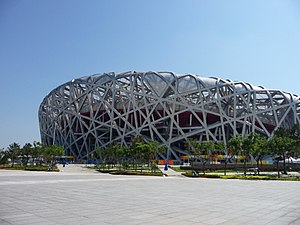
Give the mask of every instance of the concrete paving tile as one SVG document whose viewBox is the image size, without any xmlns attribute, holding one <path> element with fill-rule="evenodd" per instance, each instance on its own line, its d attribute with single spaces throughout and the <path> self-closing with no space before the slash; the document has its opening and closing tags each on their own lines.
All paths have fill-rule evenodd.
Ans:
<svg viewBox="0 0 300 225">
<path fill-rule="evenodd" d="M 76 223 L 76 225 L 87 225 L 85 224 L 92 225 L 111 225 L 111 224 L 104 221 L 100 221 L 102 220 L 98 221 L 90 221 L 83 223 Z"/>
<path fill-rule="evenodd" d="M 128 218 L 137 219 L 144 219 L 151 218 L 155 217 L 155 215 L 148 213 L 137 213 L 133 215 L 128 216 L 130 215 L 123 214 L 125 215 L 123 216 L 127 216 Z"/>
<path fill-rule="evenodd" d="M 289 212 L 284 215 L 287 217 L 294 217 L 298 218 L 299 217 L 300 219 L 300 213 L 298 212 Z"/>
<path fill-rule="evenodd" d="M 188 219 L 191 221 L 198 222 L 202 222 L 204 223 L 206 221 L 212 220 L 219 217 L 219 214 L 207 213 L 205 215 L 201 215 L 201 216 L 196 215 L 196 216 Z"/>
<path fill-rule="evenodd" d="M 196 216 L 196 217 L 188 219 L 190 221 L 194 223 L 204 223 L 204 220 L 208 220 L 208 219 L 204 217 L 204 218 L 201 216 Z M 211 219 L 210 217 L 209 219 Z"/>
<path fill-rule="evenodd" d="M 196 214 L 186 214 L 180 213 L 178 214 L 172 214 L 168 215 L 171 216 L 175 218 L 177 218 L 181 220 L 190 220 L 196 217 L 198 217 L 198 215 Z"/>
<path fill-rule="evenodd" d="M 219 218 L 213 218 L 215 219 L 205 220 L 202 222 L 209 225 L 215 225 L 223 223 L 227 221 L 227 220 Z"/>
<path fill-rule="evenodd" d="M 15 221 L 11 221 L 12 224 L 17 225 L 22 225 L 37 224 L 43 224 L 51 222 L 52 221 L 49 221 L 45 219 L 40 219 L 35 218 L 31 219 L 21 220 Z"/>
<path fill-rule="evenodd" d="M 11 225 L 13 224 L 5 220 L 1 219 L 0 220 L 0 224 L 3 225 Z"/>
<path fill-rule="evenodd" d="M 133 224 L 131 225 L 141 224 L 145 222 L 146 221 L 148 220 L 139 219 L 127 218 L 123 217 L 125 218 L 119 219 L 121 218 L 110 218 L 110 220 L 105 220 L 103 221 L 109 224 L 115 225 L 116 224 Z"/>
<path fill-rule="evenodd" d="M 283 217 L 276 219 L 275 222 L 289 223 L 291 223 L 298 220 L 299 218 L 299 216 L 295 217 Z M 272 221 L 270 222 L 274 222 L 274 220 Z"/>
<path fill-rule="evenodd" d="M 172 225 L 183 225 L 181 224 L 190 225 L 208 225 L 204 223 L 195 223 L 191 221 L 184 221 L 180 220 L 180 221 L 173 222 Z"/>
<path fill-rule="evenodd" d="M 161 224 L 174 224 L 180 222 L 181 222 L 182 225 L 182 220 L 180 220 L 172 218 L 160 218 L 162 219 L 158 222 Z"/>
<path fill-rule="evenodd" d="M 34 214 L 28 213 L 24 213 L 16 214 L 12 212 L 11 214 L 2 216 L 1 218 L 4 219 L 16 219 L 20 218 L 22 219 L 28 217 L 30 217 Z"/>
<path fill-rule="evenodd" d="M 225 213 L 219 217 L 218 218 L 226 220 L 231 220 L 232 219 L 239 218 L 239 215 L 232 214 L 231 212 L 231 214 L 223 212 Z"/>
<path fill-rule="evenodd" d="M 263 225 L 268 224 L 273 221 L 273 218 L 253 218 L 249 221 L 244 223 L 246 225 Z"/>
<path fill-rule="evenodd" d="M 34 221 L 30 223 L 19 224 L 22 225 L 65 225 L 67 224 L 58 223 L 60 222 L 45 221 L 41 222 L 37 221 Z"/>
<path fill-rule="evenodd" d="M 258 182 L 235 180 L 185 179 L 173 178 L 156 179 L 141 177 L 122 177 L 83 174 L 77 173 L 71 175 L 60 174 L 46 175 L 27 173 L 26 175 L 15 171 L 3 174 L 0 172 L 1 183 L 0 188 L 0 224 L 10 222 L 3 218 L 11 216 L 11 222 L 16 225 L 22 222 L 28 224 L 44 224 L 48 225 L 59 224 L 65 225 L 70 224 L 128 224 L 214 224 L 230 225 L 239 224 L 263 224 L 271 221 L 270 225 L 278 221 L 284 224 L 293 223 L 292 217 L 295 225 L 299 222 L 300 209 L 299 194 L 300 182 Z M 37 218 L 30 221 L 26 217 L 30 215 Z M 24 220 L 16 215 L 23 214 Z M 35 191 L 31 192 L 33 187 Z"/>
<path fill-rule="evenodd" d="M 296 219 L 292 221 L 291 221 L 289 225 L 299 225 L 300 223 L 300 218 L 298 218 Z"/>
</svg>

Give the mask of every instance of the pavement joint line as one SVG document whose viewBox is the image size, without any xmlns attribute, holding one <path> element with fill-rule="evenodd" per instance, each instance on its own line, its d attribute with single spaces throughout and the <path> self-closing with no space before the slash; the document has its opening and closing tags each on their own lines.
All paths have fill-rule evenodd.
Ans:
<svg viewBox="0 0 300 225">
<path fill-rule="evenodd" d="M 136 177 L 134 178 L 120 178 L 112 179 L 114 178 L 104 179 L 99 178 L 97 179 L 71 179 L 65 180 L 67 179 L 61 180 L 63 179 L 55 180 L 49 180 L 31 181 L 2 181 L 0 184 L 0 186 L 10 185 L 31 184 L 43 184 L 62 183 L 83 182 L 108 181 L 127 181 L 140 180 L 159 179 L 165 179 L 162 177 Z M 168 177 L 167 179 L 169 179 Z"/>
</svg>

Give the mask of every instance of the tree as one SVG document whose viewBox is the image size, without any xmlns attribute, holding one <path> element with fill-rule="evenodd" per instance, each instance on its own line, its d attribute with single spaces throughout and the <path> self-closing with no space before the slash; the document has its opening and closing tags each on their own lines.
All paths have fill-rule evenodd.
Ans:
<svg viewBox="0 0 300 225">
<path fill-rule="evenodd" d="M 131 151 L 132 156 L 135 169 L 136 171 L 137 169 L 138 162 L 139 163 L 141 163 L 143 153 L 146 147 L 141 145 L 145 144 L 144 143 L 144 140 L 142 136 L 138 136 L 134 138 L 133 138 L 132 142 Z"/>
<path fill-rule="evenodd" d="M 121 146 L 121 152 L 122 150 L 121 159 L 122 168 L 126 170 L 128 170 L 129 166 L 130 159 L 131 155 L 131 149 L 129 147 L 125 146 Z"/>
<path fill-rule="evenodd" d="M 300 125 L 296 125 L 290 129 L 281 128 L 277 129 L 275 133 L 271 139 L 269 141 L 269 146 L 272 153 L 277 163 L 278 177 L 279 175 L 279 168 L 278 164 L 280 160 L 283 160 L 283 165 L 284 169 L 283 173 L 285 174 L 287 173 L 286 168 L 286 162 L 285 160 L 290 157 L 296 157 L 300 155 Z"/>
<path fill-rule="evenodd" d="M 32 145 L 30 143 L 26 143 L 21 149 L 21 151 L 22 163 L 26 170 L 28 164 L 29 158 L 32 151 L 31 152 Z"/>
<path fill-rule="evenodd" d="M 115 162 L 118 163 L 119 166 L 121 167 L 123 165 L 123 161 L 125 152 L 125 147 L 118 143 L 117 142 L 114 146 L 114 150 Z"/>
<path fill-rule="evenodd" d="M 117 143 L 113 143 L 107 146 L 108 148 L 108 149 L 110 156 L 109 154 L 110 164 L 113 166 L 111 167 L 115 167 L 116 163 L 117 164 L 118 157 L 117 153 L 118 155 L 117 149 L 118 151 L 118 145 Z"/>
<path fill-rule="evenodd" d="M 0 149 L 0 165 L 4 165 L 8 163 L 8 152 L 6 150 L 2 149 Z"/>
<path fill-rule="evenodd" d="M 238 157 L 242 150 L 243 139 L 245 139 L 241 136 L 236 136 L 236 135 L 232 137 L 231 138 L 228 142 L 228 145 L 230 149 L 232 152 L 232 154 L 235 158 L 235 169 L 237 169 L 237 165 Z"/>
<path fill-rule="evenodd" d="M 103 153 L 105 150 L 105 148 L 103 147 L 96 147 L 94 151 L 93 157 L 95 158 L 98 163 L 98 165 L 100 164 L 105 165 L 105 159 Z"/>
<path fill-rule="evenodd" d="M 159 154 L 163 154 L 167 149 L 167 146 L 165 145 L 160 145 L 157 141 L 153 141 L 153 140 L 147 143 L 150 147 L 149 149 L 150 151 L 150 160 L 155 160 L 157 165 L 157 162 Z"/>
<path fill-rule="evenodd" d="M 133 148 L 133 146 L 129 147 L 128 147 L 124 149 L 124 157 L 126 160 L 125 159 L 125 164 L 128 164 L 128 168 L 130 165 L 131 164 L 133 168 L 137 169 L 136 162 L 137 164 L 136 158 L 136 154 L 135 150 L 137 150 Z"/>
<path fill-rule="evenodd" d="M 269 146 L 271 150 L 272 148 L 273 155 L 274 155 L 277 162 L 278 177 L 280 176 L 279 172 L 279 168 L 278 166 L 279 160 L 283 160 L 283 173 L 286 174 L 287 174 L 286 167 L 286 159 L 289 154 L 290 148 L 291 150 L 293 146 L 295 141 L 291 138 L 287 136 L 283 136 L 280 134 L 275 134 L 269 141 Z"/>
<path fill-rule="evenodd" d="M 210 160 L 209 154 L 213 154 L 212 153 L 215 149 L 215 143 L 211 141 L 206 141 L 199 143 L 194 139 L 188 139 L 187 142 L 188 145 L 190 150 L 191 156 L 192 168 L 193 170 L 193 164 L 195 159 L 197 159 L 197 158 L 201 160 L 202 166 L 203 174 L 205 174 L 205 166 L 207 162 L 207 159 Z"/>
<path fill-rule="evenodd" d="M 254 158 L 256 160 L 258 172 L 258 176 L 260 174 L 260 170 L 259 163 L 260 161 L 262 165 L 262 159 L 269 151 L 268 144 L 267 146 L 268 141 L 267 138 L 256 133 L 252 133 L 250 137 L 247 138 L 252 138 L 253 144 L 251 147 L 250 152 L 250 153 Z"/>
<path fill-rule="evenodd" d="M 215 142 L 215 148 L 220 150 L 220 151 L 224 153 L 225 157 L 224 164 L 225 164 L 224 171 L 224 175 L 226 176 L 227 169 L 228 159 L 228 155 L 225 143 L 222 141 L 218 141 L 220 142 Z"/>
<path fill-rule="evenodd" d="M 135 151 L 138 160 L 141 164 L 141 170 L 142 172 L 143 165 L 145 162 L 146 161 L 150 162 L 150 145 L 149 145 L 146 143 L 137 143 L 134 148 L 134 153 Z"/>
<path fill-rule="evenodd" d="M 200 145 L 197 141 L 197 140 L 192 138 L 188 138 L 186 143 L 188 146 L 188 147 L 190 154 L 191 165 L 192 173 L 192 174 L 196 173 L 194 171 L 194 163 L 195 159 L 200 157 Z M 203 165 L 203 172 L 205 175 L 205 170 Z M 203 164 L 203 160 L 201 160 L 202 162 Z"/>
<path fill-rule="evenodd" d="M 205 166 L 207 161 L 207 157 L 208 159 L 210 164 L 210 156 L 215 149 L 215 145 L 214 142 L 210 141 L 204 141 L 199 144 L 199 149 L 202 156 L 203 154 L 203 157 L 201 157 L 203 169 L 203 174 L 205 174 Z"/>
<path fill-rule="evenodd" d="M 36 161 L 42 157 L 42 144 L 39 142 L 34 141 L 33 144 L 32 148 L 30 149 L 30 153 L 32 160 L 32 164 L 34 165 Z"/>
<path fill-rule="evenodd" d="M 121 144 L 117 143 L 112 143 L 104 147 L 100 147 L 96 149 L 97 154 L 101 159 L 103 166 L 108 165 L 108 169 L 109 169 L 111 165 L 112 167 L 117 164 L 121 164 L 122 162 L 123 157 L 124 153 L 124 148 Z"/>
<path fill-rule="evenodd" d="M 293 145 L 291 147 L 290 152 L 289 154 L 293 157 L 299 157 L 300 155 L 300 126 L 298 125 L 294 125 L 288 132 L 288 136 L 294 140 Z"/>
<path fill-rule="evenodd" d="M 11 163 L 11 167 L 13 167 L 15 162 L 18 158 L 20 153 L 20 145 L 16 143 L 11 143 L 13 144 L 10 144 L 7 150 L 8 152 L 8 157 L 10 158 L 12 165 Z"/>
<path fill-rule="evenodd" d="M 250 157 L 250 153 L 252 152 L 255 147 L 257 139 L 257 134 L 254 132 L 251 133 L 246 136 L 247 137 L 242 138 L 242 151 L 244 158 L 244 163 L 243 161 L 244 167 L 244 174 L 245 176 L 247 171 L 246 169 L 246 165 L 247 161 Z"/>
<path fill-rule="evenodd" d="M 64 148 L 62 146 L 52 145 L 44 145 L 42 148 L 43 155 L 43 159 L 44 159 L 48 166 L 49 170 L 53 170 L 54 165 L 55 167 L 56 161 L 56 157 L 64 155 Z"/>
<path fill-rule="evenodd" d="M 96 147 L 94 150 L 93 154 L 93 158 L 97 161 L 101 162 L 102 160 L 102 156 L 101 155 L 102 151 L 102 147 Z"/>
</svg>

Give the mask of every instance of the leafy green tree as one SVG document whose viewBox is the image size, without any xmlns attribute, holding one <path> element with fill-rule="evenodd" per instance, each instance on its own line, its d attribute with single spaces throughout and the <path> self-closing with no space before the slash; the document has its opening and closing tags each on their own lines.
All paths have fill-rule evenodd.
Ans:
<svg viewBox="0 0 300 225">
<path fill-rule="evenodd" d="M 166 150 L 166 146 L 162 145 L 160 145 L 157 141 L 153 141 L 145 142 L 143 138 L 140 136 L 138 136 L 133 139 L 131 148 L 128 149 L 133 162 L 136 170 L 137 168 L 137 164 L 140 163 L 142 168 L 145 163 L 147 163 L 149 168 L 151 163 L 152 170 L 155 170 L 157 166 L 155 165 L 156 164 L 158 164 L 158 156 L 159 154 L 163 154 Z M 155 161 L 155 164 L 151 162 Z"/>
<path fill-rule="evenodd" d="M 147 142 L 149 143 L 145 143 L 142 138 L 139 136 L 133 139 L 133 143 L 131 147 L 125 147 L 118 143 L 112 143 L 105 147 L 99 147 L 95 149 L 94 156 L 102 160 L 101 161 L 103 166 L 108 165 L 108 169 L 115 166 L 115 165 L 119 166 L 119 169 L 123 169 L 127 170 L 131 164 L 136 171 L 139 163 L 142 171 L 144 164 L 147 163 L 149 168 L 151 161 L 157 160 L 157 155 L 162 153 L 166 150 L 165 146 L 161 145 L 160 146 L 158 142 L 152 141 Z M 155 170 L 155 168 L 150 167 Z"/>
<path fill-rule="evenodd" d="M 283 173 L 286 174 L 287 174 L 286 167 L 286 163 L 285 161 L 287 157 L 289 154 L 289 152 L 293 146 L 295 141 L 291 138 L 287 136 L 284 136 L 280 134 L 276 134 L 270 139 L 268 144 L 273 153 L 276 158 L 277 162 L 277 167 L 278 169 L 278 164 L 280 159 L 284 160 L 283 161 L 283 165 L 284 169 Z M 278 176 L 280 176 L 279 172 L 279 168 L 278 171 Z"/>
<path fill-rule="evenodd" d="M 205 142 L 201 142 L 199 145 L 200 152 L 202 156 L 202 164 L 203 174 L 205 174 L 205 166 L 207 162 L 207 157 L 210 164 L 210 155 L 212 155 L 212 154 L 215 150 L 215 143 L 211 141 L 203 141 Z"/>
<path fill-rule="evenodd" d="M 194 139 L 188 139 L 187 142 L 187 144 L 190 150 L 190 153 L 192 157 L 191 161 L 192 163 L 192 171 L 193 169 L 193 164 L 195 159 L 200 159 L 202 164 L 202 169 L 204 175 L 205 173 L 205 166 L 208 160 L 210 160 L 209 154 L 210 156 L 215 150 L 215 143 L 211 141 L 206 141 L 199 143 Z M 193 170 L 192 172 L 194 172 Z"/>
<path fill-rule="evenodd" d="M 46 145 L 42 147 L 43 157 L 43 158 L 47 164 L 49 168 L 49 170 L 53 170 L 54 165 L 55 167 L 56 161 L 56 157 L 59 156 L 63 156 L 64 154 L 64 148 L 62 146 L 52 145 Z"/>
<path fill-rule="evenodd" d="M 195 173 L 194 168 L 194 162 L 196 159 L 200 159 L 201 152 L 200 151 L 200 145 L 197 141 L 197 140 L 192 138 L 188 138 L 186 143 L 190 153 L 190 157 L 192 173 L 193 174 Z M 204 165 L 204 163 L 202 158 L 201 161 L 203 165 L 203 173 L 205 173 Z"/>
<path fill-rule="evenodd" d="M 133 168 L 135 168 L 135 170 L 137 170 L 137 166 L 136 151 L 135 153 L 136 149 L 132 146 L 125 148 L 124 151 L 124 158 L 126 159 L 125 164 L 127 164 L 129 168 L 131 164 L 132 169 Z"/>
<path fill-rule="evenodd" d="M 124 170 L 128 170 L 130 162 L 131 154 L 131 149 L 129 147 L 125 146 L 120 146 L 122 147 L 121 150 L 121 161 L 122 167 Z"/>
<path fill-rule="evenodd" d="M 99 160 L 99 164 L 100 163 L 102 168 L 104 169 L 108 163 L 109 157 L 109 151 L 107 147 L 98 147 L 95 149 L 94 156 L 95 158 Z"/>
<path fill-rule="evenodd" d="M 8 163 L 8 157 L 9 159 L 8 155 L 8 152 L 6 150 L 2 149 L 0 149 L 0 165 L 4 165 Z"/>
<path fill-rule="evenodd" d="M 250 150 L 250 154 L 253 156 L 256 161 L 258 170 L 258 175 L 260 174 L 260 170 L 259 161 L 262 165 L 262 158 L 269 153 L 268 142 L 267 138 L 256 133 L 252 133 L 248 138 L 252 138 L 252 143 L 253 143 Z"/>
<path fill-rule="evenodd" d="M 11 143 L 7 149 L 8 153 L 8 157 L 10 158 L 11 162 L 11 167 L 13 167 L 15 163 L 16 159 L 17 161 L 20 153 L 20 145 L 16 143 L 12 143 L 12 145 Z"/>
<path fill-rule="evenodd" d="M 141 170 L 142 172 L 143 164 L 146 162 L 144 161 L 148 161 L 149 163 L 150 157 L 150 146 L 146 143 L 139 143 L 135 145 L 134 150 L 135 153 L 139 163 L 141 164 Z"/>
<path fill-rule="evenodd" d="M 113 168 L 114 166 L 118 164 L 121 165 L 124 157 L 124 148 L 121 144 L 117 143 L 112 143 L 108 145 L 109 146 L 98 148 L 96 150 L 97 153 L 101 158 L 102 163 L 104 166 L 107 165 L 109 170 L 111 166 Z"/>
<path fill-rule="evenodd" d="M 215 148 L 220 150 L 224 155 L 225 158 L 224 163 L 225 167 L 224 165 L 224 174 L 226 177 L 227 169 L 228 159 L 228 155 L 225 143 L 222 141 L 218 141 L 220 142 L 215 142 Z"/>
<path fill-rule="evenodd" d="M 200 145 L 200 147 L 203 153 L 208 155 L 209 164 L 210 162 L 211 164 L 210 160 L 213 159 L 213 155 L 215 154 L 216 147 L 215 142 L 211 141 L 204 141 L 206 142 L 202 142 Z"/>
<path fill-rule="evenodd" d="M 133 159 L 133 163 L 136 171 L 139 163 L 143 163 L 141 161 L 146 147 L 141 145 L 144 145 L 144 141 L 142 136 L 137 136 L 132 140 L 131 153 Z"/>
<path fill-rule="evenodd" d="M 232 152 L 232 156 L 236 157 L 235 158 L 235 167 L 237 170 L 237 166 L 238 156 L 241 154 L 243 142 L 244 138 L 242 136 L 238 136 L 234 135 L 236 136 L 232 136 L 230 140 L 228 141 L 228 145 Z"/>
<path fill-rule="evenodd" d="M 30 143 L 26 143 L 21 149 L 21 153 L 22 163 L 26 170 L 27 167 L 31 152 L 33 151 L 31 151 L 32 145 Z"/>
<path fill-rule="evenodd" d="M 291 146 L 290 153 L 289 151 L 290 156 L 295 157 L 300 157 L 300 126 L 298 125 L 294 125 L 288 132 L 288 136 L 294 140 L 293 145 Z"/>
<path fill-rule="evenodd" d="M 118 155 L 117 156 L 118 152 L 117 151 L 119 146 L 118 145 L 117 143 L 113 143 L 108 146 L 108 147 L 110 155 L 110 162 L 113 166 L 117 163 Z"/>
<path fill-rule="evenodd" d="M 111 144 L 107 145 L 103 150 L 102 153 L 105 163 L 106 164 L 107 164 L 109 170 L 111 165 L 112 167 L 113 162 L 114 157 L 115 159 L 114 153 L 115 155 L 114 150 L 113 144 Z"/>
<path fill-rule="evenodd" d="M 121 161 L 123 157 L 123 147 L 122 145 L 118 143 L 114 143 L 113 146 L 113 163 L 116 164 L 121 164 Z"/>
<path fill-rule="evenodd" d="M 247 171 L 246 167 L 246 164 L 249 158 L 251 153 L 255 147 L 257 139 L 257 134 L 254 132 L 253 132 L 242 138 L 242 149 L 241 151 L 244 157 L 243 163 L 244 165 L 244 174 L 245 176 Z"/>
<path fill-rule="evenodd" d="M 114 145 L 115 158 L 115 162 L 121 167 L 123 164 L 124 157 L 125 153 L 125 147 L 118 143 Z"/>
<path fill-rule="evenodd" d="M 40 159 L 42 158 L 42 144 L 39 142 L 34 141 L 33 144 L 32 148 L 30 150 L 30 154 L 32 159 L 32 163 L 34 166 L 36 162 L 39 161 L 40 161 L 40 165 L 41 163 Z"/>
<path fill-rule="evenodd" d="M 165 145 L 161 145 L 156 141 L 151 141 L 147 143 L 149 146 L 150 155 L 149 159 L 153 161 L 155 161 L 156 164 L 158 164 L 158 158 L 159 154 L 163 154 L 167 150 L 167 146 Z"/>
<path fill-rule="evenodd" d="M 155 172 L 156 169 L 158 169 L 158 165 L 159 155 L 161 155 L 165 154 L 168 148 L 165 144 L 162 144 L 155 148 L 154 153 L 155 156 L 154 161 L 155 159 L 155 164 L 156 165 L 152 166 Z M 157 141 L 156 144 L 158 144 Z"/>
<path fill-rule="evenodd" d="M 102 161 L 102 155 L 101 154 L 103 150 L 103 147 L 96 147 L 93 153 L 93 155 L 94 159 L 100 162 Z"/>
</svg>

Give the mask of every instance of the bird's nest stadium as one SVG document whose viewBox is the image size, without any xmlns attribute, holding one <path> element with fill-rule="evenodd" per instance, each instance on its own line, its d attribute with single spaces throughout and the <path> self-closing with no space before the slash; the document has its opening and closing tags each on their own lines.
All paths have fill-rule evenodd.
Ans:
<svg viewBox="0 0 300 225">
<path fill-rule="evenodd" d="M 64 146 L 67 155 L 72 155 L 80 159 L 89 159 L 96 147 L 104 147 L 112 143 L 119 143 L 129 147 L 134 137 L 142 136 L 145 141 L 155 140 L 169 148 L 162 158 L 180 160 L 181 156 L 188 154 L 185 145 L 188 138 L 194 138 L 200 142 L 206 140 L 227 142 L 233 135 L 245 135 L 254 131 L 270 137 L 278 127 L 290 128 L 296 124 L 300 124 L 300 97 L 295 95 L 278 90 L 269 89 L 259 86 L 254 86 L 248 83 L 228 80 L 212 77 L 208 78 L 190 74 L 175 74 L 171 72 L 140 72 L 132 71 L 123 73 L 107 73 L 91 75 L 70 81 L 56 88 L 45 97 L 39 108 L 39 120 L 42 144 L 55 144 Z"/>
</svg>

